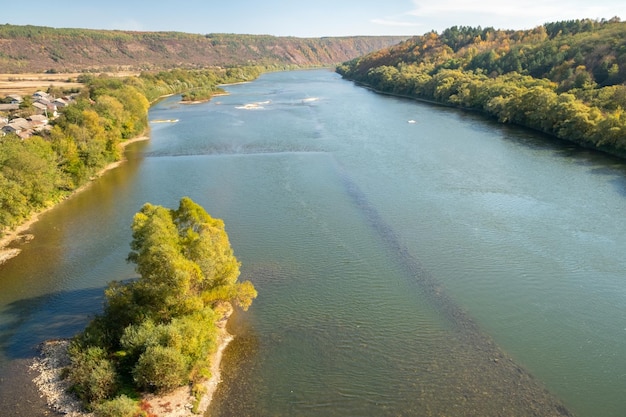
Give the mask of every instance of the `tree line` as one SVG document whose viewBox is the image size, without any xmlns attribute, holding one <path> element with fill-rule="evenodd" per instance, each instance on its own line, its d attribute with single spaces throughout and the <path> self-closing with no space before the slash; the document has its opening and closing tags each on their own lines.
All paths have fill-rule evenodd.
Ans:
<svg viewBox="0 0 626 417">
<path fill-rule="evenodd" d="M 0 138 L 0 229 L 5 231 L 22 223 L 34 213 L 59 201 L 92 178 L 107 165 L 121 158 L 120 143 L 146 133 L 148 126 L 147 114 L 150 103 L 165 95 L 199 90 L 205 97 L 218 89 L 218 84 L 253 80 L 265 69 L 254 66 L 231 68 L 219 68 L 203 70 L 176 70 L 153 73 L 146 72 L 137 77 L 118 78 L 105 76 L 83 75 L 78 78 L 85 85 L 73 104 L 64 108 L 60 117 L 52 122 L 52 128 L 24 141 L 15 135 L 7 135 Z"/>
<path fill-rule="evenodd" d="M 626 24 L 616 19 L 597 21 L 587 19 L 552 23 L 526 31 L 505 31 L 488 28 L 453 27 L 440 34 L 433 32 L 406 41 L 396 46 L 378 51 L 342 64 L 336 70 L 345 77 L 360 82 L 381 91 L 481 111 L 505 123 L 513 123 L 535 129 L 578 144 L 626 157 Z"/>
</svg>

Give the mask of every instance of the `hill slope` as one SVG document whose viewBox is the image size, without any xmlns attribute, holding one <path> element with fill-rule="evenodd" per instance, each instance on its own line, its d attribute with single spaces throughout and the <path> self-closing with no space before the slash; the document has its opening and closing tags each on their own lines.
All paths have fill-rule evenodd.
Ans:
<svg viewBox="0 0 626 417">
<path fill-rule="evenodd" d="M 282 66 L 306 66 L 333 65 L 400 42 L 407 37 L 367 37 L 311 38 L 279 37 L 264 35 L 213 34 L 201 35 L 176 32 L 140 32 L 73 29 L 56 29 L 47 27 L 29 26 L 0 25 L 0 73 L 38 72 L 72 72 L 88 70 L 98 71 L 127 69 L 142 70 L 179 67 L 190 68 L 252 64 Z"/>
<path fill-rule="evenodd" d="M 430 70 L 446 69 L 477 70 L 492 77 L 513 72 L 540 78 L 547 78 L 560 84 L 562 90 L 581 87 L 584 82 L 590 82 L 602 86 L 622 84 L 626 81 L 626 23 L 615 18 L 608 21 L 596 21 L 588 19 L 549 23 L 531 30 L 496 30 L 492 28 L 454 27 L 447 29 L 440 34 L 430 33 L 412 38 L 359 59 L 357 73 L 362 74 L 372 67 L 387 66 L 414 65 L 429 66 Z"/>
<path fill-rule="evenodd" d="M 588 19 L 551 23 L 526 31 L 506 31 L 489 28 L 453 27 L 440 34 L 428 33 L 342 64 L 337 70 L 345 77 L 368 85 L 381 91 L 434 101 L 444 104 L 477 110 L 498 118 L 501 122 L 513 123 L 532 128 L 581 145 L 626 157 L 626 43 L 626 24 L 615 19 L 596 21 Z"/>
</svg>

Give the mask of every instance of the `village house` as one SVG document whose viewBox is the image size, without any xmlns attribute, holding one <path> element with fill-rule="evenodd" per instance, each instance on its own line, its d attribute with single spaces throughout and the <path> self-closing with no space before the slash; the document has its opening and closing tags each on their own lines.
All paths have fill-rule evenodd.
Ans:
<svg viewBox="0 0 626 417">
<path fill-rule="evenodd" d="M 24 139 L 30 137 L 36 132 L 50 129 L 49 120 L 59 116 L 58 109 L 65 107 L 72 103 L 75 98 L 71 95 L 64 96 L 61 98 L 55 98 L 46 92 L 38 91 L 32 95 L 32 107 L 36 113 L 26 119 L 22 118 L 16 118 L 9 120 L 5 117 L 0 117 L 0 137 L 9 134 L 15 134 Z M 18 95 L 15 94 L 6 96 L 10 99 L 10 103 L 0 103 L 0 111 L 10 115 L 11 113 L 20 109 L 20 104 L 23 103 L 23 98 Z"/>
<path fill-rule="evenodd" d="M 19 104 L 8 104 L 0 103 L 0 112 L 5 112 L 14 111 L 19 109 Z"/>
<path fill-rule="evenodd" d="M 66 106 L 69 104 L 65 100 L 61 98 L 56 98 L 58 99 L 53 100 L 52 104 L 56 105 L 58 109 L 60 106 L 61 108 Z"/>
<path fill-rule="evenodd" d="M 27 139 L 33 136 L 34 134 L 35 133 L 31 130 L 25 130 L 18 133 L 16 135 L 22 139 Z"/>
<path fill-rule="evenodd" d="M 28 119 L 26 120 L 30 122 L 30 125 L 31 129 L 37 132 L 44 130 L 48 124 L 48 119 L 46 116 L 42 115 L 33 115 L 27 118 Z"/>
<path fill-rule="evenodd" d="M 23 118 L 16 118 L 9 121 L 9 123 L 2 127 L 2 131 L 8 134 L 12 133 L 17 135 L 24 139 L 24 138 L 31 137 L 34 131 L 31 122 Z"/>
<path fill-rule="evenodd" d="M 53 103 L 45 104 L 44 105 L 42 101 L 37 101 L 32 104 L 32 105 L 36 110 L 38 114 L 44 114 L 50 117 L 54 118 L 58 117 L 57 105 Z"/>
<path fill-rule="evenodd" d="M 8 104 L 13 104 L 13 105 L 17 104 L 18 105 L 23 102 L 23 100 L 22 96 L 15 94 L 11 94 L 6 96 L 11 99 L 10 103 Z"/>
<path fill-rule="evenodd" d="M 11 124 L 7 124 L 2 127 L 2 131 L 6 134 L 12 134 L 10 133 L 16 134 L 21 131 L 21 128 L 19 126 Z"/>
<path fill-rule="evenodd" d="M 32 96 L 34 100 L 44 99 L 48 101 L 48 102 L 52 100 L 52 99 L 51 95 L 45 92 L 41 91 L 37 91 Z"/>
</svg>

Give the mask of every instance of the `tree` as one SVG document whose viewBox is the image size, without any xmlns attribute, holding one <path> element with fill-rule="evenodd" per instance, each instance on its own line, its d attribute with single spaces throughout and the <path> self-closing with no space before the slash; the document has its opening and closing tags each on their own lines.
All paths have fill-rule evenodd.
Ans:
<svg viewBox="0 0 626 417">
<path fill-rule="evenodd" d="M 117 379 L 114 367 L 111 361 L 107 358 L 107 354 L 105 350 L 99 347 L 90 346 L 84 350 L 75 345 L 70 348 L 71 362 L 68 377 L 72 385 L 72 389 L 80 399 L 89 404 L 94 404 L 103 400 L 110 396 L 116 390 Z"/>
<path fill-rule="evenodd" d="M 240 264 L 234 255 L 222 220 L 213 218 L 199 205 L 186 197 L 181 199 L 176 210 L 146 203 L 134 217 L 132 226 L 133 234 L 128 261 L 135 263 L 139 278 L 129 283 L 113 282 L 106 291 L 104 313 L 93 320 L 82 333 L 75 338 L 72 352 L 73 360 L 70 372 L 75 389 L 90 406 L 112 397 L 106 378 L 111 367 L 118 371 L 117 379 L 124 381 L 133 380 L 136 389 L 144 391 L 164 392 L 190 382 L 194 382 L 210 375 L 209 355 L 216 348 L 217 332 L 216 321 L 222 317 L 213 310 L 230 301 L 246 310 L 256 296 L 256 291 L 250 282 L 238 282 Z M 85 363 L 96 363 L 90 369 Z"/>
<path fill-rule="evenodd" d="M 133 378 L 139 388 L 146 391 L 159 393 L 166 392 L 183 385 L 188 381 L 186 373 L 186 360 L 182 353 L 173 348 L 165 347 L 159 345 L 148 347 L 145 352 L 141 355 L 133 371 Z"/>
</svg>

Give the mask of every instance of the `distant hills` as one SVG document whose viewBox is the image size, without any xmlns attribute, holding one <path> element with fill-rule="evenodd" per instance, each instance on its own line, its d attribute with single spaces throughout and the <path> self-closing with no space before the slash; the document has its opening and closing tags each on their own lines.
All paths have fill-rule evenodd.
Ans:
<svg viewBox="0 0 626 417">
<path fill-rule="evenodd" d="M 142 32 L 75 29 L 60 29 L 36 26 L 19 26 L 7 24 L 0 26 L 0 73 L 106 71 L 167 69 L 172 68 L 201 68 L 209 66 L 262 65 L 267 67 L 314 66 L 330 66 L 399 43 L 408 37 L 384 36 L 331 37 L 315 38 L 278 37 L 265 35 L 212 34 L 202 35 L 177 32 Z"/>
</svg>

